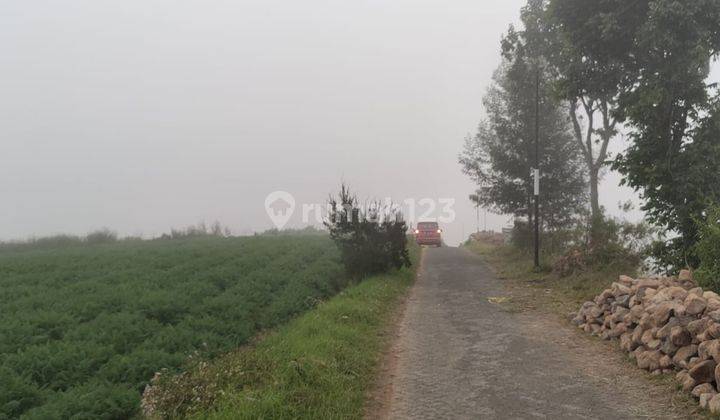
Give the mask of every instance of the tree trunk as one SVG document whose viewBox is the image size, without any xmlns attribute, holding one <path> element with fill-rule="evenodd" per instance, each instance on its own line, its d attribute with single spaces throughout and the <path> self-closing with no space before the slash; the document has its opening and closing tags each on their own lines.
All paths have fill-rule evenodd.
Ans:
<svg viewBox="0 0 720 420">
<path fill-rule="evenodd" d="M 599 177 L 599 167 L 594 165 L 590 169 L 590 181 L 589 179 L 590 189 L 591 215 L 590 226 L 589 244 L 591 248 L 595 241 L 601 237 L 601 233 L 603 221 L 603 217 L 599 203 L 599 195 L 598 191 Z"/>
<path fill-rule="evenodd" d="M 599 168 L 595 167 L 596 168 L 590 168 L 590 178 L 589 180 L 590 188 L 591 216 L 593 221 L 599 219 L 601 216 L 601 211 L 599 203 L 599 194 L 598 190 L 599 178 Z"/>
</svg>

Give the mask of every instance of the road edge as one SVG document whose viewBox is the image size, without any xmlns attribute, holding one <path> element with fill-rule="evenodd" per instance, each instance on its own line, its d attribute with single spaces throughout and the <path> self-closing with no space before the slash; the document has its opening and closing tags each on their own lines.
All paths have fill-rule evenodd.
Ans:
<svg viewBox="0 0 720 420">
<path fill-rule="evenodd" d="M 389 318 L 386 328 L 382 333 L 386 337 L 376 371 L 375 379 L 367 395 L 363 415 L 364 419 L 372 420 L 389 418 L 389 414 L 394 394 L 394 388 L 398 365 L 399 355 L 402 351 L 399 347 L 399 341 L 400 331 L 406 315 L 408 303 L 415 291 L 415 287 L 423 272 L 426 254 L 425 249 L 421 247 L 419 260 L 413 284 L 408 289 L 399 299 L 395 308 Z"/>
</svg>

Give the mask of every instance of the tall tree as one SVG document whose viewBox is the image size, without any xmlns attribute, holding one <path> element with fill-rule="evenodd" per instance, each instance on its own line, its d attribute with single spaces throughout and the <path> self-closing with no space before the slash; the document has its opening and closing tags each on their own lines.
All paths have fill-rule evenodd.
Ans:
<svg viewBox="0 0 720 420">
<path fill-rule="evenodd" d="M 479 184 L 478 197 L 481 204 L 497 212 L 526 216 L 532 222 L 533 182 L 530 171 L 535 165 L 536 83 L 540 78 L 540 129 L 539 156 L 541 175 L 541 212 L 543 225 L 552 229 L 567 226 L 585 205 L 587 184 L 583 172 L 582 156 L 575 143 L 567 113 L 553 94 L 553 86 L 549 83 L 550 69 L 541 49 L 541 39 L 532 22 L 524 20 L 525 28 L 520 32 L 511 27 L 503 40 L 503 63 L 496 73 L 484 100 L 487 119 L 480 123 L 477 134 L 467 139 L 460 161 L 464 172 Z M 526 8 L 522 16 L 529 16 Z"/>
<path fill-rule="evenodd" d="M 695 220 L 701 218 L 707 202 L 720 199 L 720 173 L 711 166 L 716 160 L 718 138 L 711 138 L 705 133 L 712 132 L 719 115 L 710 97 L 707 80 L 710 58 L 720 50 L 720 3 L 716 0 L 635 0 L 551 0 L 550 12 L 558 27 L 583 59 L 595 66 L 607 85 L 614 85 L 618 95 L 615 116 L 630 128 L 631 146 L 615 160 L 614 167 L 624 175 L 624 182 L 638 191 L 644 201 L 643 207 L 649 220 L 679 235 L 657 250 L 667 266 L 676 268 L 682 265 L 697 263 L 691 250 L 697 238 Z M 693 168 L 707 168 L 702 173 Z"/>
<path fill-rule="evenodd" d="M 589 184 L 591 217 L 595 226 L 602 220 L 602 211 L 599 201 L 599 183 L 603 169 L 609 166 L 608 157 L 608 148 L 611 141 L 617 134 L 618 119 L 614 116 L 618 94 L 617 85 L 595 61 L 589 59 L 573 43 L 564 31 L 562 25 L 548 10 L 549 0 L 542 0 L 538 8 L 537 19 L 545 35 L 545 52 L 554 73 L 556 92 L 566 102 L 569 116 L 572 123 L 575 140 L 582 153 L 587 169 Z"/>
</svg>

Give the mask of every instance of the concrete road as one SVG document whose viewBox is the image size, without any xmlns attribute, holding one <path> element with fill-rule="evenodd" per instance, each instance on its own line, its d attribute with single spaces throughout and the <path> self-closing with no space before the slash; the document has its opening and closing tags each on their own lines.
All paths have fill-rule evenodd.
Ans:
<svg viewBox="0 0 720 420">
<path fill-rule="evenodd" d="M 653 389 L 642 389 L 648 379 L 628 370 L 637 370 L 628 363 L 605 355 L 594 356 L 593 350 L 578 342 L 578 333 L 557 319 L 546 321 L 535 315 L 511 313 L 491 301 L 506 294 L 500 282 L 478 257 L 463 249 L 445 247 L 437 249 L 426 249 L 422 268 L 408 302 L 392 354 L 395 359 L 387 405 L 381 416 L 393 419 L 611 419 L 638 418 L 678 418 L 669 408 L 672 403 L 644 395 Z"/>
</svg>

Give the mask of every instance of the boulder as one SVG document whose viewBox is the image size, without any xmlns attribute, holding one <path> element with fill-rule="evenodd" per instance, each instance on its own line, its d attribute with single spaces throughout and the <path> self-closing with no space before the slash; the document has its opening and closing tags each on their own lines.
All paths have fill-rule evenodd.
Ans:
<svg viewBox="0 0 720 420">
<path fill-rule="evenodd" d="M 695 379 L 690 376 L 688 372 L 682 371 L 677 377 L 682 386 L 684 391 L 689 392 L 696 387 L 698 383 Z"/>
<path fill-rule="evenodd" d="M 682 368 L 687 368 L 687 364 L 689 359 L 697 355 L 698 349 L 697 345 L 692 344 L 678 349 L 673 357 L 673 361 L 676 366 Z"/>
<path fill-rule="evenodd" d="M 589 309 L 587 313 L 587 317 L 594 319 L 595 319 L 599 318 L 603 316 L 603 311 L 601 307 L 597 305 L 594 305 Z"/>
<path fill-rule="evenodd" d="M 716 383 L 720 383 L 720 382 L 717 381 L 720 380 L 720 366 L 717 366 L 715 372 L 715 379 Z"/>
<path fill-rule="evenodd" d="M 663 341 L 658 339 L 652 339 L 647 345 L 648 349 L 651 350 L 658 350 L 662 347 L 663 343 Z"/>
<path fill-rule="evenodd" d="M 660 349 L 663 353 L 671 357 L 677 352 L 678 348 L 670 339 L 664 339 L 666 340 L 662 340 L 662 343 Z"/>
<path fill-rule="evenodd" d="M 688 375 L 693 379 L 699 384 L 702 383 L 711 382 L 715 380 L 715 370 L 717 365 L 714 360 L 704 360 L 697 364 L 692 368 L 688 371 Z"/>
<path fill-rule="evenodd" d="M 701 394 L 699 398 L 699 402 L 700 406 L 704 409 L 708 409 L 710 407 L 708 406 L 710 401 L 717 393 L 704 393 L 706 394 Z"/>
<path fill-rule="evenodd" d="M 703 295 L 703 289 L 700 287 L 696 287 L 689 290 L 688 291 L 688 295 L 694 295 L 700 297 L 704 296 Z"/>
<path fill-rule="evenodd" d="M 666 324 L 657 331 L 656 336 L 657 338 L 662 339 L 669 337 L 671 333 L 672 328 L 680 325 L 680 324 L 679 320 L 675 317 L 671 317 Z"/>
<path fill-rule="evenodd" d="M 683 301 L 687 298 L 688 294 L 687 290 L 681 287 L 676 286 L 672 286 L 662 290 L 661 292 L 667 296 L 672 300 Z"/>
<path fill-rule="evenodd" d="M 614 322 L 621 322 L 623 317 L 631 311 L 627 308 L 623 306 L 616 305 L 616 302 L 614 302 L 611 310 L 612 314 L 611 316 Z"/>
<path fill-rule="evenodd" d="M 632 294 L 632 291 L 630 287 L 620 283 L 613 283 L 611 287 L 612 295 L 616 298 L 620 296 Z"/>
<path fill-rule="evenodd" d="M 691 393 L 694 397 L 699 398 L 701 394 L 705 394 L 716 393 L 717 392 L 714 386 L 710 383 L 702 383 L 694 388 Z"/>
<path fill-rule="evenodd" d="M 628 332 L 626 332 L 620 336 L 620 348 L 627 352 L 631 352 L 637 348 L 638 344 L 638 343 L 633 340 L 633 334 Z"/>
<path fill-rule="evenodd" d="M 660 369 L 660 361 L 662 354 L 658 351 L 646 351 L 637 355 L 637 359 L 638 367 L 651 371 L 654 371 Z M 714 376 L 714 369 L 713 374 Z"/>
<path fill-rule="evenodd" d="M 708 403 L 707 408 L 711 413 L 716 414 L 720 414 L 720 394 L 717 394 L 712 397 Z"/>
<path fill-rule="evenodd" d="M 704 333 L 703 332 L 704 337 L 706 340 L 710 340 L 720 338 L 720 324 L 716 323 L 713 321 L 714 322 L 709 322 L 707 327 Z"/>
<path fill-rule="evenodd" d="M 636 285 L 637 289 L 656 289 L 660 287 L 662 283 L 657 279 L 653 279 L 648 278 L 644 279 L 641 279 L 637 281 Z"/>
<path fill-rule="evenodd" d="M 710 359 L 714 359 L 716 362 L 720 360 L 720 340 L 716 339 L 702 342 L 698 347 L 698 355 L 702 360 Z"/>
<path fill-rule="evenodd" d="M 634 285 L 635 281 L 634 279 L 626 275 L 620 275 L 618 281 L 620 283 L 626 286 L 631 287 Z"/>
<path fill-rule="evenodd" d="M 720 310 L 716 310 L 714 311 L 706 312 L 706 316 L 711 320 L 714 322 L 720 323 Z"/>
<path fill-rule="evenodd" d="M 720 299 L 716 299 L 712 298 L 710 299 L 706 299 L 707 303 L 706 312 L 707 313 L 720 310 Z"/>
<path fill-rule="evenodd" d="M 654 326 L 659 327 L 663 326 L 669 320 L 671 316 L 676 315 L 685 315 L 685 309 L 684 305 L 674 301 L 664 301 L 666 302 L 659 303 L 654 309 L 651 315 L 652 319 L 654 323 Z"/>
<path fill-rule="evenodd" d="M 654 321 L 650 313 L 645 312 L 641 317 L 639 321 L 638 320 L 638 325 L 644 330 L 648 330 L 654 327 Z"/>
<path fill-rule="evenodd" d="M 689 295 L 684 299 L 684 303 L 686 310 L 687 315 L 698 315 L 704 312 L 706 308 L 707 304 L 707 300 L 701 297 L 694 295 Z"/>
<path fill-rule="evenodd" d="M 613 309 L 620 307 L 624 308 L 629 309 L 630 305 L 629 303 L 631 298 L 631 295 L 624 295 L 617 297 L 615 301 L 612 304 Z"/>
<path fill-rule="evenodd" d="M 606 303 L 610 298 L 614 297 L 613 293 L 611 289 L 606 289 L 599 295 L 595 298 L 595 302 L 599 305 L 602 305 Z"/>
<path fill-rule="evenodd" d="M 622 323 L 618 323 L 608 332 L 608 336 L 611 338 L 617 338 L 621 336 L 623 334 L 627 332 L 627 328 L 626 324 Z"/>
<path fill-rule="evenodd" d="M 717 293 L 710 291 L 707 291 L 703 292 L 703 297 L 708 301 L 712 299 L 720 301 L 720 295 L 717 294 Z"/>
<path fill-rule="evenodd" d="M 660 368 L 664 370 L 669 369 L 673 366 L 673 362 L 671 356 L 670 356 L 666 354 L 661 357 L 659 361 Z"/>
<path fill-rule="evenodd" d="M 639 289 L 637 293 L 638 297 L 639 295 L 644 303 L 652 299 L 658 292 L 658 289 L 646 288 L 644 289 Z"/>
<path fill-rule="evenodd" d="M 692 340 L 692 336 L 688 330 L 684 327 L 678 325 L 671 328 L 669 338 L 670 342 L 677 347 L 683 347 L 691 344 Z"/>
<path fill-rule="evenodd" d="M 703 333 L 707 327 L 710 321 L 708 318 L 702 318 L 695 321 L 690 322 L 687 327 L 689 332 L 694 336 L 697 336 Z"/>
<path fill-rule="evenodd" d="M 682 270 L 681 270 L 678 276 L 678 280 L 682 282 L 691 281 L 693 280 L 692 272 L 690 270 L 684 269 Z"/>
<path fill-rule="evenodd" d="M 651 341 L 655 339 L 654 334 L 655 330 L 653 329 L 649 329 L 644 331 L 641 337 L 640 343 L 647 346 Z"/>
</svg>

